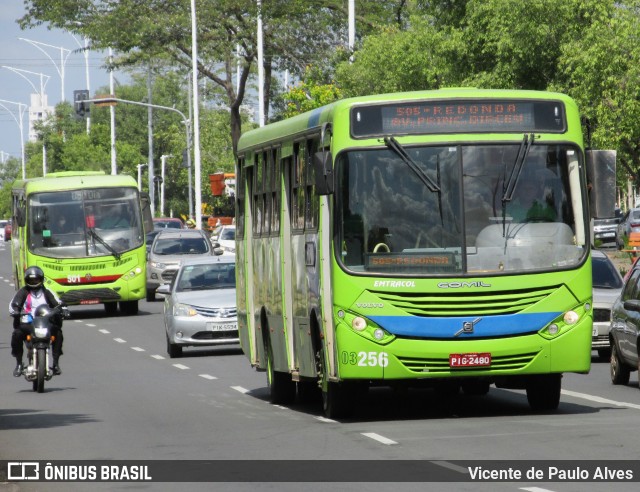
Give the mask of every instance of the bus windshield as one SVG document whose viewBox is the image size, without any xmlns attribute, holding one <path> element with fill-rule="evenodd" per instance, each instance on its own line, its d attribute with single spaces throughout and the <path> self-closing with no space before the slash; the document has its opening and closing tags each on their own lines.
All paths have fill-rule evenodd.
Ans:
<svg viewBox="0 0 640 492">
<path fill-rule="evenodd" d="M 578 169 L 578 148 L 567 145 L 532 144 L 524 152 L 520 143 L 510 144 L 427 146 L 403 146 L 385 141 L 388 147 L 381 149 L 351 150 L 341 153 L 336 160 L 337 190 L 336 205 L 338 227 L 336 249 L 343 267 L 354 272 L 388 275 L 455 275 L 502 274 L 573 267 L 581 262 L 586 255 L 585 222 Z"/>
<path fill-rule="evenodd" d="M 119 258 L 120 253 L 140 247 L 144 240 L 143 228 L 139 208 L 137 190 L 130 188 L 95 188 L 91 189 L 36 193 L 29 196 L 27 205 L 28 209 L 27 238 L 30 251 L 35 254 L 55 258 L 74 258 L 104 256 L 112 256 Z"/>
</svg>

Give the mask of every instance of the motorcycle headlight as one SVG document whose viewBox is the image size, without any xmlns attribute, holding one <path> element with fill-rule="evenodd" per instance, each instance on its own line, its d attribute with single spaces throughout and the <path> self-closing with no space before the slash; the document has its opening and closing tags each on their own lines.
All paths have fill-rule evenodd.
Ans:
<svg viewBox="0 0 640 492">
<path fill-rule="evenodd" d="M 48 329 L 44 327 L 38 327 L 34 328 L 34 333 L 37 338 L 46 338 L 48 335 Z"/>
</svg>

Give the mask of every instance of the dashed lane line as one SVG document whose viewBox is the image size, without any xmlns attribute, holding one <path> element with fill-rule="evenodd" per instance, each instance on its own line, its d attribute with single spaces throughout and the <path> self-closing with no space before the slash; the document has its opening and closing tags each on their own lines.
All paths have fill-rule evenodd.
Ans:
<svg viewBox="0 0 640 492">
<path fill-rule="evenodd" d="M 396 445 L 399 443 L 376 433 L 369 432 L 367 433 L 360 433 L 364 436 L 379 442 L 386 445 Z"/>
<path fill-rule="evenodd" d="M 231 388 L 243 394 L 245 394 L 249 393 L 249 390 L 243 387 L 239 386 L 231 386 Z"/>
<path fill-rule="evenodd" d="M 114 338 L 114 342 L 115 341 L 119 343 L 126 343 L 126 340 L 119 338 Z"/>
<path fill-rule="evenodd" d="M 157 360 L 163 360 L 166 358 L 163 356 L 158 354 L 155 354 L 151 355 L 151 357 Z"/>
<path fill-rule="evenodd" d="M 140 347 L 131 347 L 132 350 L 139 352 L 145 352 L 145 349 L 144 349 Z"/>
<path fill-rule="evenodd" d="M 199 377 L 209 380 L 217 380 L 218 378 L 214 376 L 207 374 L 200 374 Z"/>
<path fill-rule="evenodd" d="M 177 368 L 182 370 L 186 370 L 190 369 L 189 367 L 182 364 L 173 364 L 173 366 Z"/>
</svg>

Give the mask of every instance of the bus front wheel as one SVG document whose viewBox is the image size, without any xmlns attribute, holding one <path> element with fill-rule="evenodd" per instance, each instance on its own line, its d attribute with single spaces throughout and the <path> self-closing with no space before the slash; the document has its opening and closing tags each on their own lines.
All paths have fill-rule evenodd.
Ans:
<svg viewBox="0 0 640 492">
<path fill-rule="evenodd" d="M 548 375 L 542 375 L 534 376 L 527 382 L 526 389 L 526 393 L 529 404 L 532 409 L 536 411 L 548 411 L 557 409 L 560 401 L 562 374 L 550 374 Z"/>
<path fill-rule="evenodd" d="M 270 393 L 270 402 L 276 404 L 290 404 L 294 402 L 296 394 L 296 384 L 288 373 L 279 372 L 274 370 L 274 362 L 273 351 L 271 347 L 271 343 L 267 341 L 267 380 Z"/>
</svg>

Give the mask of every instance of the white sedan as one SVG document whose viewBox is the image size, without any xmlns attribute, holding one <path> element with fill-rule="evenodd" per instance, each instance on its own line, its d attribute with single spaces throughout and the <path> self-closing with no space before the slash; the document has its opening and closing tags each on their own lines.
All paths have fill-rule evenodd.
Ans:
<svg viewBox="0 0 640 492">
<path fill-rule="evenodd" d="M 173 282 L 159 287 L 155 293 L 164 296 L 164 320 L 168 353 L 171 358 L 181 357 L 183 348 L 189 346 L 212 346 L 239 343 L 236 302 L 235 281 L 235 257 L 230 255 L 210 256 L 184 260 Z"/>
</svg>

